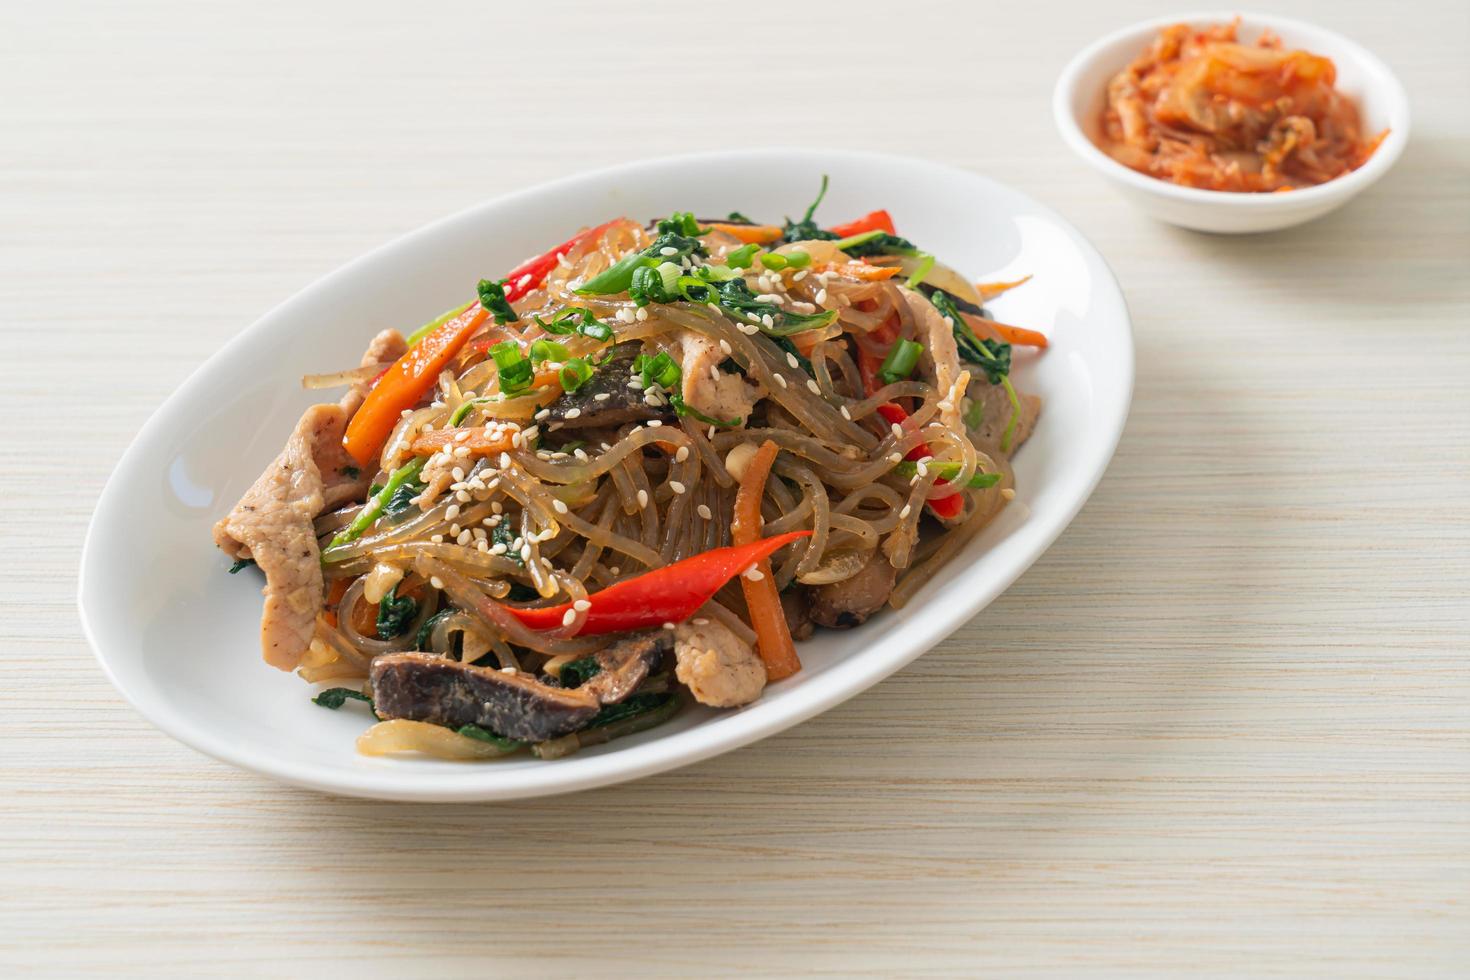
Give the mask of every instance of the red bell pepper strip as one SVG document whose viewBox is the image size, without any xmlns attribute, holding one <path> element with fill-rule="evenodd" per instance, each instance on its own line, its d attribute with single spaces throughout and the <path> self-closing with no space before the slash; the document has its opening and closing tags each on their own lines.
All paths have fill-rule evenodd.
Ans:
<svg viewBox="0 0 1470 980">
<path fill-rule="evenodd" d="M 746 545 L 717 548 L 615 584 L 588 596 L 591 605 L 579 635 L 594 635 L 658 627 L 667 622 L 680 622 L 692 615 L 732 578 L 799 538 L 811 535 L 812 531 L 796 531 L 771 537 Z M 553 629 L 561 626 L 571 602 L 554 606 L 530 609 L 506 607 L 529 629 Z"/>
<path fill-rule="evenodd" d="M 889 213 L 885 210 L 880 209 L 872 212 L 859 219 L 826 229 L 840 238 L 844 238 L 870 231 L 880 230 L 892 235 L 896 235 L 896 229 Z"/>
<path fill-rule="evenodd" d="M 548 275 L 557 264 L 560 257 L 585 241 L 597 237 L 614 222 L 610 221 L 599 226 L 581 232 L 542 255 L 530 259 L 513 269 L 505 275 L 506 285 L 504 291 L 508 302 L 515 302 L 543 283 Z"/>
<path fill-rule="evenodd" d="M 402 356 L 381 376 L 349 423 L 343 439 L 343 446 L 360 466 L 369 467 L 404 411 L 415 406 L 438 379 L 438 375 L 489 315 L 484 308 L 475 303 L 461 314 L 438 327 Z"/>
</svg>

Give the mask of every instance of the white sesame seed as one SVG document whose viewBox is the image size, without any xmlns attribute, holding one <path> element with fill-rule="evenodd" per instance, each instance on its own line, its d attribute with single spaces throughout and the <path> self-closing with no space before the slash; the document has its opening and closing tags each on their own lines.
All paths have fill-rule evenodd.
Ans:
<svg viewBox="0 0 1470 980">
<path fill-rule="evenodd" d="M 539 426 L 533 425 L 524 430 L 522 434 L 527 442 L 534 442 L 539 436 Z"/>
<path fill-rule="evenodd" d="M 806 383 L 807 386 L 810 391 L 815 394 L 820 395 L 821 391 L 820 387 L 816 381 L 809 378 Z"/>
<path fill-rule="evenodd" d="M 665 246 L 660 248 L 660 254 L 667 256 L 677 255 L 679 251 L 676 247 L 670 246 Z"/>
<path fill-rule="evenodd" d="M 563 501 L 559 499 L 555 499 L 553 502 L 553 506 L 556 511 L 561 514 L 567 514 L 569 510 L 568 505 Z"/>
<path fill-rule="evenodd" d="M 458 536 L 461 530 L 461 526 L 457 523 L 453 523 L 455 524 L 451 524 L 450 531 L 450 536 Z"/>
<path fill-rule="evenodd" d="M 461 546 L 468 545 L 473 539 L 469 529 L 465 529 L 460 532 L 456 539 L 456 543 Z"/>
<path fill-rule="evenodd" d="M 926 463 L 921 460 L 916 463 L 916 472 L 919 477 L 928 476 L 928 468 Z"/>
<path fill-rule="evenodd" d="M 1001 494 L 1004 499 L 1009 500 L 1014 499 L 1016 494 L 1014 489 L 1008 487 L 1001 490 Z"/>
<path fill-rule="evenodd" d="M 744 572 L 744 577 L 748 580 L 754 582 L 760 581 L 764 578 L 763 574 L 757 567 L 753 566 Z"/>
<path fill-rule="evenodd" d="M 722 350 L 727 356 L 733 353 L 732 347 L 727 340 L 720 338 L 719 343 Z"/>
<path fill-rule="evenodd" d="M 675 494 L 682 494 L 686 492 L 686 487 L 682 482 L 671 480 L 668 484 Z"/>
<path fill-rule="evenodd" d="M 436 576 L 431 576 L 430 583 L 433 588 L 442 590 L 444 587 L 442 580 Z"/>
<path fill-rule="evenodd" d="M 456 466 L 451 472 L 451 474 L 456 481 L 463 481 L 465 478 L 465 472 L 463 468 Z"/>
<path fill-rule="evenodd" d="M 504 542 L 496 542 L 490 549 L 490 553 L 496 555 L 502 555 L 506 553 L 507 547 Z"/>
<path fill-rule="evenodd" d="M 768 328 L 774 328 L 774 320 L 772 314 L 765 314 L 760 318 L 763 325 Z"/>
<path fill-rule="evenodd" d="M 888 455 L 888 460 L 893 463 L 901 462 L 903 457 L 900 453 L 895 452 Z"/>
<path fill-rule="evenodd" d="M 549 409 L 545 409 L 543 408 L 536 412 L 533 416 L 535 420 L 543 420 L 549 417 L 550 413 Z"/>
<path fill-rule="evenodd" d="M 608 400 L 611 396 L 609 392 L 601 392 L 594 395 L 594 400 L 600 402 Z"/>
<path fill-rule="evenodd" d="M 476 538 L 477 543 L 476 547 L 478 551 L 484 553 L 488 552 L 489 546 L 488 540 L 481 538 Z"/>
<path fill-rule="evenodd" d="M 891 423 L 891 431 L 896 438 L 902 438 L 903 434 L 903 427 L 898 423 Z"/>
<path fill-rule="evenodd" d="M 591 602 L 585 599 L 578 599 L 573 602 L 573 609 L 580 612 L 585 612 L 591 608 Z"/>
<path fill-rule="evenodd" d="M 569 608 L 565 613 L 562 620 L 562 626 L 570 626 L 576 619 L 576 610 Z"/>
<path fill-rule="evenodd" d="M 798 282 L 805 278 L 808 274 L 808 270 L 802 269 L 797 272 L 792 278 L 792 282 Z"/>
<path fill-rule="evenodd" d="M 444 538 L 443 534 L 435 534 L 430 537 L 430 542 L 437 544 L 443 543 Z"/>
<path fill-rule="evenodd" d="M 773 375 L 776 382 L 783 389 L 788 387 L 788 383 L 783 375 L 778 373 Z"/>
<path fill-rule="evenodd" d="M 647 320 L 649 315 L 647 310 L 643 308 L 638 308 L 635 315 L 637 320 L 642 321 Z"/>
<path fill-rule="evenodd" d="M 940 411 L 945 412 L 952 411 L 955 405 L 947 399 L 938 402 L 937 407 Z"/>
<path fill-rule="evenodd" d="M 648 495 L 647 490 L 639 489 L 637 493 L 637 499 L 640 508 L 646 508 L 648 504 Z"/>
<path fill-rule="evenodd" d="M 470 454 L 470 448 L 467 446 L 460 446 L 454 450 L 454 457 L 462 459 L 467 458 Z"/>
<path fill-rule="evenodd" d="M 786 355 L 787 362 L 791 368 L 796 369 L 800 366 L 795 354 L 788 352 Z"/>
<path fill-rule="evenodd" d="M 824 304 L 827 298 L 827 290 L 822 287 L 815 296 L 816 303 L 820 305 Z"/>
<path fill-rule="evenodd" d="M 529 561 L 531 556 L 531 547 L 530 543 L 525 543 L 521 545 L 519 553 L 523 562 Z"/>
<path fill-rule="evenodd" d="M 759 332 L 759 327 L 753 324 L 745 323 L 741 323 L 736 326 L 741 332 L 747 335 L 754 335 Z"/>
<path fill-rule="evenodd" d="M 911 514 L 911 506 L 906 503 L 899 513 L 900 519 L 905 519 Z"/>
<path fill-rule="evenodd" d="M 509 468 L 511 464 L 511 459 L 508 453 L 502 452 L 500 456 L 500 468 L 505 469 Z"/>
<path fill-rule="evenodd" d="M 676 630 L 676 624 L 672 622 L 664 622 L 661 627 L 666 630 Z"/>
<path fill-rule="evenodd" d="M 654 419 L 650 420 L 646 423 L 649 428 L 657 428 L 662 426 L 662 420 Z"/>
<path fill-rule="evenodd" d="M 470 502 L 472 498 L 468 492 L 464 490 L 460 490 L 455 493 L 455 499 L 461 504 Z"/>
<path fill-rule="evenodd" d="M 845 404 L 840 407 L 840 411 L 845 420 L 851 421 L 852 417 L 848 407 Z"/>
<path fill-rule="evenodd" d="M 445 517 L 449 520 L 453 520 L 460 514 L 460 506 L 457 504 L 450 504 L 446 511 Z"/>
<path fill-rule="evenodd" d="M 712 519 L 712 510 L 705 504 L 699 504 L 696 510 L 700 517 L 706 520 Z"/>
<path fill-rule="evenodd" d="M 581 415 L 581 410 L 578 408 L 570 408 L 565 414 L 566 419 L 570 420 L 577 418 Z"/>
</svg>

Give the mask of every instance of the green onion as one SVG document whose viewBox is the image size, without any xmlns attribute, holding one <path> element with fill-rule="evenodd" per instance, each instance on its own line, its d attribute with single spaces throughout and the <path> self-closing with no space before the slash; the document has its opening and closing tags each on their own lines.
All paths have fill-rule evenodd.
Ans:
<svg viewBox="0 0 1470 980">
<path fill-rule="evenodd" d="M 984 406 L 982 401 L 976 400 L 971 402 L 970 406 L 966 411 L 963 417 L 966 426 L 971 429 L 977 429 L 981 424 L 983 420 Z"/>
<path fill-rule="evenodd" d="M 640 372 L 645 386 L 656 385 L 670 392 L 680 382 L 681 371 L 678 365 L 667 352 L 660 351 L 656 356 L 639 355 L 633 367 Z"/>
<path fill-rule="evenodd" d="M 550 360 L 564 362 L 570 358 L 570 351 L 562 344 L 542 338 L 537 338 L 530 347 L 530 359 L 533 365 Z"/>
<path fill-rule="evenodd" d="M 495 400 L 487 397 L 482 397 L 467 400 L 457 407 L 450 417 L 449 422 L 449 427 L 456 427 L 463 421 L 476 406 Z"/>
<path fill-rule="evenodd" d="M 726 265 L 733 269 L 745 269 L 751 266 L 755 256 L 759 249 L 759 245 L 753 243 L 746 244 L 726 254 Z"/>
<path fill-rule="evenodd" d="M 659 221 L 656 226 L 656 233 L 672 233 L 684 236 L 691 237 L 707 234 L 711 229 L 700 227 L 692 212 L 673 212 L 668 218 Z"/>
<path fill-rule="evenodd" d="M 627 290 L 637 269 L 654 264 L 653 260 L 638 251 L 624 257 L 574 291 L 580 295 L 603 295 L 623 292 Z"/>
<path fill-rule="evenodd" d="M 534 371 L 531 362 L 525 358 L 518 343 L 512 340 L 507 340 L 490 347 L 490 353 L 496 364 L 499 375 L 501 391 L 507 394 L 519 393 L 530 387 L 534 377 Z"/>
<path fill-rule="evenodd" d="M 604 342 L 612 340 L 614 336 L 613 330 L 605 323 L 596 319 L 591 310 L 580 307 L 569 307 L 559 312 L 550 320 L 545 320 L 539 317 L 535 318 L 535 323 L 548 333 L 556 335 L 568 335 L 577 334 Z"/>
<path fill-rule="evenodd" d="M 567 360 L 559 371 L 559 379 L 563 390 L 567 393 L 574 393 L 592 379 L 594 372 L 592 367 L 582 358 L 572 358 Z"/>
<path fill-rule="evenodd" d="M 957 462 L 931 462 L 926 464 L 926 469 L 940 478 L 951 481 L 960 471 L 962 464 Z M 974 473 L 966 485 L 971 489 L 983 489 L 993 487 L 1003 478 L 1000 473 Z M 900 462 L 894 469 L 894 473 L 911 478 L 918 474 L 917 462 Z"/>
<path fill-rule="evenodd" d="M 417 344 L 431 332 L 450 320 L 466 312 L 476 301 L 471 302 L 447 311 L 419 328 L 409 335 L 407 342 L 410 347 Z"/>
<path fill-rule="evenodd" d="M 845 251 L 849 249 L 868 242 L 886 234 L 883 230 L 879 229 L 865 232 L 837 240 L 833 244 L 837 249 Z"/>
<path fill-rule="evenodd" d="M 913 341 L 900 338 L 890 348 L 879 369 L 878 376 L 886 384 L 891 384 L 911 376 L 924 349 L 923 345 Z"/>
<path fill-rule="evenodd" d="M 1010 380 L 1008 375 L 1001 375 L 1001 382 L 1006 392 L 1012 411 L 1002 436 L 1000 447 L 1003 452 L 1010 452 L 1011 443 L 1019 421 L 1021 409 L 1018 396 Z"/>
<path fill-rule="evenodd" d="M 704 424 L 724 428 L 731 428 L 740 426 L 744 420 L 740 418 L 725 420 L 718 419 L 707 415 L 686 404 L 681 395 L 673 394 L 669 399 L 677 415 L 691 417 Z"/>
<path fill-rule="evenodd" d="M 492 314 L 497 324 L 504 324 L 518 320 L 518 315 L 507 300 L 503 287 L 508 280 L 491 281 L 482 279 L 478 284 L 477 289 L 480 305 Z"/>
<path fill-rule="evenodd" d="M 330 554 L 332 550 L 348 543 L 361 536 L 381 515 L 389 500 L 397 489 L 417 476 L 427 461 L 423 458 L 417 458 L 392 472 L 384 486 L 367 503 L 350 525 L 334 537 L 322 554 L 323 562 L 334 560 Z"/>
<path fill-rule="evenodd" d="M 920 260 L 914 271 L 905 282 L 909 288 L 916 288 L 935 266 L 936 258 L 932 253 L 920 253 Z"/>
</svg>

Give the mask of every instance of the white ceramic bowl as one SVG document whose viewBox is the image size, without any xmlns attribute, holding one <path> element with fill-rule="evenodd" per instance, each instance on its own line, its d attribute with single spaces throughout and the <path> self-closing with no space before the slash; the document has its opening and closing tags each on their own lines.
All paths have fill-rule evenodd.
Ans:
<svg viewBox="0 0 1470 980">
<path fill-rule="evenodd" d="M 1096 145 L 1108 80 L 1144 51 L 1162 27 L 1183 22 L 1197 27 L 1228 22 L 1238 15 L 1230 11 L 1162 17 L 1135 24 L 1104 37 L 1078 54 L 1064 69 L 1054 90 L 1053 107 L 1056 123 L 1065 142 L 1133 204 L 1157 219 L 1188 228 L 1219 233 L 1263 232 L 1294 226 L 1333 211 L 1374 183 L 1389 170 L 1405 148 L 1410 129 L 1409 103 L 1402 85 L 1386 65 L 1362 46 L 1332 31 L 1295 20 L 1268 15 L 1241 13 L 1240 38 L 1249 43 L 1268 30 L 1278 34 L 1286 46 L 1328 57 L 1337 65 L 1337 88 L 1358 102 L 1365 133 L 1375 134 L 1389 128 L 1389 135 L 1362 168 L 1324 184 L 1286 193 L 1234 193 L 1183 187 L 1133 171 L 1110 157 Z"/>
<path fill-rule="evenodd" d="M 125 697 L 164 731 L 217 758 L 303 786 L 352 795 L 423 801 L 501 799 L 549 794 L 611 783 L 693 762 L 765 737 L 842 702 L 911 661 L 967 621 L 1017 578 L 1070 522 L 1102 475 L 1125 423 L 1133 379 L 1133 348 L 1127 311 L 1115 280 L 1097 252 L 1062 218 L 1023 195 L 975 174 L 904 158 L 818 151 L 763 150 L 654 160 L 570 178 L 488 202 L 410 234 L 325 277 L 244 330 L 189 378 L 149 420 L 108 480 L 83 547 L 79 600 L 84 629 L 105 671 Z M 1016 457 L 1017 499 L 904 610 L 884 612 L 855 631 L 821 633 L 799 647 L 805 669 L 742 711 L 691 710 L 655 729 L 553 762 L 518 756 L 482 764 L 358 756 L 353 740 L 370 722 L 361 710 L 328 711 L 309 703 L 310 686 L 263 663 L 259 645 L 259 579 L 225 574 L 228 563 L 212 545 L 209 530 L 278 451 L 302 410 L 323 394 L 301 391 L 300 375 L 355 363 L 367 339 L 384 326 L 412 327 L 435 315 L 479 280 L 591 223 L 622 214 L 645 218 L 683 208 L 710 215 L 737 209 L 768 218 L 801 213 L 826 172 L 833 180 L 819 217 L 835 223 L 886 206 L 903 232 L 977 278 L 1035 278 L 992 304 L 1003 319 L 1046 331 L 1053 347 L 1042 357 L 1017 354 L 1016 384 L 1045 398 L 1038 428 Z"/>
</svg>

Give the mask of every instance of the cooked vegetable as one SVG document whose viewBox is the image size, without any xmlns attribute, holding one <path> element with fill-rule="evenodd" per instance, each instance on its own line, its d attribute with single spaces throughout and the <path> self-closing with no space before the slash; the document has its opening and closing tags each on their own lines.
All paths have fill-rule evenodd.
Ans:
<svg viewBox="0 0 1470 980">
<path fill-rule="evenodd" d="M 349 543 L 362 535 L 384 512 L 390 501 L 400 489 L 415 479 L 425 464 L 425 458 L 416 458 L 393 472 L 379 491 L 373 495 L 351 523 L 336 535 L 322 552 L 322 562 L 333 561 L 332 550 L 337 547 Z"/>
<path fill-rule="evenodd" d="M 887 385 L 910 377 L 917 366 L 924 349 L 923 345 L 916 342 L 901 338 L 895 342 L 882 362 L 877 375 Z"/>
<path fill-rule="evenodd" d="M 236 574 L 247 567 L 256 566 L 255 560 L 250 558 L 242 558 L 235 561 L 228 570 L 228 573 L 232 575 Z"/>
<path fill-rule="evenodd" d="M 757 640 L 757 652 L 766 666 L 768 680 L 775 681 L 795 674 L 801 667 L 784 613 L 769 561 L 764 556 L 740 580 Z M 766 439 L 746 466 L 740 481 L 733 512 L 732 537 L 737 544 L 752 547 L 762 532 L 761 502 L 764 497 L 766 483 L 778 452 L 776 443 Z M 783 535 L 768 541 L 788 538 Z"/>
<path fill-rule="evenodd" d="M 947 481 L 952 481 L 962 468 L 959 462 L 931 461 L 925 464 L 926 471 L 936 473 Z M 992 487 L 999 483 L 1002 477 L 1000 473 L 974 473 L 966 485 L 972 489 L 983 489 Z M 894 471 L 902 476 L 909 477 L 919 475 L 918 462 L 903 461 L 895 466 Z"/>
<path fill-rule="evenodd" d="M 565 335 L 576 334 L 605 342 L 614 341 L 614 331 L 608 324 L 597 319 L 591 310 L 581 307 L 571 307 L 562 310 L 550 319 L 535 318 L 535 323 L 548 333 L 556 335 Z"/>
<path fill-rule="evenodd" d="M 348 424 L 344 439 L 344 448 L 363 467 L 370 465 L 397 423 L 402 411 L 414 407 L 437 381 L 438 375 L 488 317 L 488 312 L 477 304 L 432 331 L 391 366 L 369 393 Z"/>
<path fill-rule="evenodd" d="M 669 232 L 665 232 L 657 237 L 654 242 L 642 251 L 626 256 L 575 290 L 579 295 L 600 295 L 613 294 L 627 291 L 633 282 L 634 274 L 640 269 L 654 267 L 662 263 L 671 261 L 675 263 L 680 259 L 702 253 L 704 245 L 697 239 Z"/>
<path fill-rule="evenodd" d="M 829 231 L 836 238 L 845 238 L 875 230 L 883 232 L 891 236 L 896 236 L 896 230 L 891 217 L 887 211 L 879 209 L 853 221 L 831 227 Z"/>
<path fill-rule="evenodd" d="M 709 230 L 719 231 L 733 236 L 745 243 L 768 244 L 779 240 L 782 235 L 782 229 L 776 226 L 732 223 L 724 223 L 716 222 L 709 225 Z"/>
<path fill-rule="evenodd" d="M 677 623 L 691 615 L 735 576 L 791 542 L 810 535 L 811 531 L 797 531 L 730 547 L 716 548 L 620 582 L 587 597 L 588 607 L 579 635 L 590 635 L 658 627 L 665 623 Z M 510 612 L 523 624 L 532 629 L 550 629 L 562 626 L 574 610 L 571 602 L 553 606 L 528 609 L 511 608 Z"/>
<path fill-rule="evenodd" d="M 503 325 L 518 320 L 518 315 L 507 300 L 504 287 L 507 280 L 494 281 L 482 279 L 478 282 L 477 292 L 480 305 L 492 314 L 496 322 Z"/>
<path fill-rule="evenodd" d="M 339 709 L 349 700 L 360 701 L 372 706 L 372 699 L 359 691 L 342 687 L 325 689 L 311 699 L 314 704 L 333 710 Z"/>
<path fill-rule="evenodd" d="M 417 618 L 419 610 L 418 602 L 414 598 L 407 596 L 400 597 L 396 595 L 397 584 L 379 601 L 376 622 L 376 633 L 381 640 L 390 640 L 407 632 L 413 621 Z"/>
</svg>

